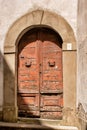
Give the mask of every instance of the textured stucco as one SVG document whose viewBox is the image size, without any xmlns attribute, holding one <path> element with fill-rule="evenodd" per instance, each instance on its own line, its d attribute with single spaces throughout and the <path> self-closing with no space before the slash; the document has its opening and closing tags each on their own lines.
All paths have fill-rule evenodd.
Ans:
<svg viewBox="0 0 87 130">
<path fill-rule="evenodd" d="M 15 21 L 22 16 L 29 12 L 33 10 L 40 9 L 49 10 L 53 12 L 57 13 L 65 18 L 69 23 L 73 29 L 76 34 L 76 22 L 77 18 L 76 20 L 77 14 L 77 0 L 50 0 L 50 3 L 49 0 L 30 0 L 22 1 L 24 0 L 20 1 L 16 0 L 14 1 L 10 0 L 6 1 L 8 0 L 0 0 L 0 30 L 1 28 L 0 33 L 0 41 L 1 39 L 0 44 L 0 45 L 3 50 L 3 47 L 5 36 L 8 30 Z"/>
<path fill-rule="evenodd" d="M 64 73 L 64 104 L 66 108 L 64 111 L 65 114 L 63 123 L 62 125 L 72 125 L 76 125 L 77 127 L 78 121 L 76 117 L 75 112 L 74 110 L 76 106 L 76 47 L 76 41 L 75 36 L 77 39 L 77 33 L 76 35 L 77 27 L 77 2 L 78 0 L 31 0 L 20 0 L 22 1 L 14 0 L 16 1 L 10 0 L 0 0 L 0 111 L 1 111 L 3 107 L 4 114 L 3 119 L 9 119 L 9 121 L 15 120 L 17 116 L 16 99 L 16 98 L 11 99 L 13 96 L 16 97 L 15 80 L 14 80 L 16 75 L 15 72 L 15 50 L 13 53 L 12 51 L 10 47 L 8 48 L 11 53 L 12 54 L 8 54 L 8 51 L 6 52 L 4 57 L 4 46 L 10 44 L 11 45 L 16 43 L 16 39 L 23 29 L 25 29 L 29 25 L 30 22 L 32 26 L 34 21 L 34 25 L 38 24 L 38 21 L 41 21 L 43 25 L 44 24 L 52 26 L 58 33 L 58 29 L 60 33 L 64 38 L 63 51 L 63 55 L 64 69 L 63 67 Z M 44 16 L 42 21 L 40 20 L 42 16 L 42 12 L 40 12 L 37 16 L 33 13 L 32 17 L 27 17 L 31 12 L 37 10 L 44 10 Z M 67 51 L 67 42 L 72 44 L 72 50 Z M 6 75 L 4 78 L 5 82 L 3 87 L 3 64 L 2 59 L 4 62 L 4 74 Z M 53 20 L 57 18 L 56 16 L 59 16 L 64 19 L 58 20 Z M 21 23 L 20 19 L 22 18 L 26 18 Z M 3 97 L 5 97 L 4 100 L 4 109 L 3 106 Z M 63 20 L 64 20 L 65 18 L 65 20 L 67 24 L 64 24 Z M 10 31 L 12 27 L 12 34 L 11 36 L 11 30 L 9 34 L 9 29 Z M 4 90 L 5 96 L 3 96 L 3 88 L 5 91 Z M 14 115 L 14 119 L 10 118 Z M 57 14 L 54 16 L 53 18 L 53 14 Z M 69 78 L 71 80 L 68 80 L 68 76 Z M 8 85 L 8 81 L 9 83 L 11 85 Z M 9 39 L 7 41 L 6 37 L 7 38 Z M 18 22 L 16 21 L 20 21 L 20 23 Z M 60 27 L 57 26 L 60 25 Z M 11 67 L 10 68 L 10 69 L 7 68 Z M 66 28 L 65 30 L 63 29 Z M 74 36 L 73 34 L 74 31 Z"/>
<path fill-rule="evenodd" d="M 72 27 L 75 34 L 76 36 L 76 32 L 77 26 L 76 28 L 77 23 L 76 25 L 77 17 L 77 0 L 49 0 L 51 1 L 47 0 L 24 0 L 26 1 L 20 0 L 22 1 L 14 0 L 16 1 L 10 0 L 0 0 L 0 50 L 2 54 L 0 54 L 0 62 L 1 60 L 0 65 L 0 109 L 2 108 L 3 102 L 3 66 L 2 61 L 3 53 L 4 43 L 7 33 L 9 29 L 13 24 L 14 22 L 24 15 L 34 10 L 39 9 L 48 10 L 52 12 L 54 12 L 64 17 L 65 20 L 66 18 L 66 20 L 70 25 Z"/>
<path fill-rule="evenodd" d="M 78 36 L 78 47 L 77 45 L 78 49 L 78 75 L 77 90 L 77 99 L 78 103 L 77 106 L 79 103 L 79 114 L 80 118 L 87 122 L 87 0 L 79 0 L 78 7 L 78 28 L 77 32 Z"/>
</svg>

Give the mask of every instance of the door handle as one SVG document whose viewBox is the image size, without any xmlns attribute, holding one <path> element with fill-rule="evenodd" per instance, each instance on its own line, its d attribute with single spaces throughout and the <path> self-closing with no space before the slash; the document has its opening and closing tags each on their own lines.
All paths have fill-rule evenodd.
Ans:
<svg viewBox="0 0 87 130">
<path fill-rule="evenodd" d="M 30 67 L 32 63 L 31 61 L 27 61 L 29 62 L 25 62 L 25 66 L 28 67 Z"/>
<path fill-rule="evenodd" d="M 54 67 L 55 65 L 55 61 L 48 61 L 48 63 L 50 67 Z"/>
</svg>

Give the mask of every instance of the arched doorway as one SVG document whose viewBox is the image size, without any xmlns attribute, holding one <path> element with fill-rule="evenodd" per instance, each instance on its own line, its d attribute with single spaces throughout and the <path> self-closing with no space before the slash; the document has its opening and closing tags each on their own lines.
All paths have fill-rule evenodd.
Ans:
<svg viewBox="0 0 87 130">
<path fill-rule="evenodd" d="M 63 74 L 62 67 L 62 42 L 63 42 L 60 36 L 56 32 L 51 29 L 44 27 L 39 27 L 30 30 L 23 35 L 19 42 L 18 47 L 18 52 L 17 56 L 18 60 L 17 64 L 18 72 L 18 77 L 17 75 L 18 83 L 18 89 L 17 93 L 18 97 L 18 112 L 19 116 L 24 117 L 37 117 L 49 119 L 60 119 L 62 118 L 63 98 L 63 77 L 62 72 Z"/>
<path fill-rule="evenodd" d="M 76 41 L 72 27 L 69 24 L 61 15 L 56 14 L 53 12 L 41 10 L 35 10 L 25 15 L 16 21 L 15 22 L 10 28 L 7 33 L 5 41 L 4 52 L 4 93 L 3 112 L 3 120 L 6 121 L 10 121 L 12 122 L 17 121 L 18 117 L 17 95 L 17 79 L 16 72 L 17 74 L 16 65 L 16 58 L 17 60 L 16 53 L 17 49 L 16 48 L 22 36 L 29 30 L 34 27 L 41 27 L 43 26 L 51 28 L 61 35 L 61 36 L 63 40 L 62 48 L 63 66 L 63 98 L 64 102 L 63 115 L 63 119 L 69 119 L 68 117 L 70 116 L 70 120 L 71 118 L 70 113 L 72 112 L 73 113 L 76 107 L 76 62 L 76 56 L 77 50 L 76 45 Z M 70 49 L 68 48 L 69 46 L 70 48 Z"/>
</svg>

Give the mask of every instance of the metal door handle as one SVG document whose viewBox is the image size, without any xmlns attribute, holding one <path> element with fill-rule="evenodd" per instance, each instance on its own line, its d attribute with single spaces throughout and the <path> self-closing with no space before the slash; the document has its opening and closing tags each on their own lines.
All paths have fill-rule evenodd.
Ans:
<svg viewBox="0 0 87 130">
<path fill-rule="evenodd" d="M 54 67 L 55 65 L 55 61 L 48 61 L 48 63 L 50 67 Z"/>
<path fill-rule="evenodd" d="M 25 62 L 25 66 L 28 67 L 30 67 L 32 63 L 31 61 L 27 61 L 29 62 Z"/>
</svg>

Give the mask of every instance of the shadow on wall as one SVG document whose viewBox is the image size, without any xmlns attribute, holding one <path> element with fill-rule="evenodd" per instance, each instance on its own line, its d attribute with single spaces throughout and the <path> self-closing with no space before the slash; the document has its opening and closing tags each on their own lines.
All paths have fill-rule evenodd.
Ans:
<svg viewBox="0 0 87 130">
<path fill-rule="evenodd" d="M 16 56 L 17 59 L 21 59 L 17 62 L 17 66 L 15 68 L 15 53 L 5 53 L 4 58 L 4 100 L 3 119 L 6 121 L 13 122 L 13 120 L 17 118 L 17 114 L 21 117 L 19 119 L 18 117 L 18 122 L 22 124 L 26 124 L 27 123 L 28 125 L 32 124 L 32 129 L 36 128 L 35 124 L 41 126 L 39 129 L 44 128 L 44 129 L 48 128 L 53 129 L 53 128 L 45 126 L 39 119 L 38 117 L 40 117 L 40 114 L 44 114 L 42 115 L 43 119 L 45 117 L 46 119 L 46 115 L 44 111 L 41 107 L 41 111 L 43 111 L 43 113 L 40 113 L 39 106 L 40 104 L 36 102 L 39 102 L 37 98 L 40 96 L 41 96 L 38 91 L 38 95 L 36 92 L 38 89 L 37 78 L 34 76 L 38 76 L 34 72 L 33 77 L 30 71 L 29 66 L 26 66 L 25 61 L 27 58 L 33 61 L 32 67 L 30 67 L 31 69 L 31 71 L 35 72 L 38 67 L 35 66 L 37 66 L 37 62 L 35 62 L 39 60 L 35 60 L 36 55 L 35 57 L 34 52 L 36 54 L 37 51 L 35 51 L 35 44 L 34 42 L 38 40 L 43 42 L 45 41 L 49 41 L 50 44 L 48 45 L 52 45 L 50 48 L 50 52 L 51 50 L 53 54 L 51 58 L 49 59 L 54 59 L 55 56 L 53 51 L 53 47 L 57 49 L 58 53 L 58 57 L 60 60 L 61 56 L 62 40 L 58 34 L 53 35 L 55 34 L 54 33 L 51 29 L 50 31 L 50 35 L 49 36 L 49 32 L 45 29 L 42 28 L 42 30 L 41 34 L 43 37 L 37 39 L 37 30 L 35 30 L 35 35 L 32 34 L 32 30 L 31 33 L 31 37 L 29 37 L 30 35 L 26 38 L 21 40 L 21 44 L 19 44 L 19 48 L 18 53 L 19 51 L 18 57 Z M 54 120 L 57 115 L 59 117 L 56 119 L 60 119 L 62 114 L 62 109 L 61 111 L 62 105 L 62 99 L 61 101 L 62 95 L 62 91 L 58 91 L 61 89 L 62 83 L 60 82 L 61 83 L 60 84 L 56 90 L 58 90 L 57 93 L 52 93 L 52 92 L 46 96 L 46 94 L 44 94 L 44 97 L 48 98 L 49 97 L 56 99 L 50 103 L 51 105 L 49 105 L 49 111 L 47 111 L 47 114 L 53 119 L 52 117 L 54 113 Z M 61 103 L 55 107 L 55 112 L 54 110 L 51 103 L 56 104 L 54 103 L 57 98 L 58 100 L 59 98 Z M 56 64 L 60 66 L 59 67 L 56 71 L 57 72 L 61 70 L 61 64 L 58 64 L 57 60 L 59 60 L 56 57 Z M 34 83 L 34 85 L 31 85 L 31 81 L 35 81 L 36 83 L 36 88 Z M 54 64 L 51 68 L 47 63 L 47 67 L 52 70 L 52 67 L 56 66 Z M 31 44 L 27 45 L 29 44 L 27 43 L 34 43 L 34 47 L 33 48 Z M 33 88 L 33 94 L 31 91 L 30 93 L 32 86 Z M 31 40 L 32 36 L 34 38 L 32 42 Z M 26 53 L 26 44 L 28 49 Z M 62 81 L 61 77 L 61 73 L 60 75 L 60 81 L 61 81 Z M 29 117 L 35 118 L 35 120 L 33 120 Z M 17 113 L 16 113 L 17 109 L 18 107 L 18 113 Z M 27 129 L 26 125 L 23 127 Z M 45 33 L 46 33 L 48 37 L 46 37 Z M 15 126 L 12 128 L 16 128 L 16 126 Z M 17 127 L 21 128 L 22 127 L 18 126 Z M 31 51 L 30 55 L 29 52 L 29 51 Z M 30 48 L 32 49 L 29 50 L 29 47 Z M 42 98 L 43 96 L 43 94 L 42 93 Z M 47 44 L 47 42 L 44 43 Z M 33 55 L 34 55 L 33 58 L 32 55 Z M 31 80 L 28 79 L 31 78 Z M 56 77 L 55 80 L 57 80 Z M 57 97 L 60 96 L 60 98 Z M 29 54 L 29 58 L 28 56 Z M 16 68 L 16 72 L 15 70 Z M 28 72 L 29 70 L 29 74 Z M 52 111 L 51 109 L 52 107 Z M 56 112 L 56 116 L 55 114 Z"/>
<path fill-rule="evenodd" d="M 25 119 L 24 121 L 22 117 L 21 119 L 21 116 L 19 121 L 18 119 L 16 123 L 10 123 L 14 121 L 11 121 L 11 119 L 12 117 L 10 116 L 14 116 L 14 112 L 11 113 L 12 108 L 16 108 L 14 107 L 17 106 L 17 97 L 14 96 L 17 95 L 17 90 L 15 93 L 15 86 L 13 88 L 13 85 L 15 85 L 15 80 L 16 75 L 13 73 L 13 69 L 9 67 L 11 65 L 9 64 L 14 64 L 12 58 L 13 57 L 12 54 L 9 54 L 7 57 L 5 53 L 4 58 L 1 53 L 0 51 L 0 55 L 3 59 L 4 67 L 4 95 L 3 93 L 4 97 L 3 110 L 3 121 L 1 126 L 0 124 L 0 130 L 23 130 L 21 129 L 25 130 L 44 129 L 48 129 L 53 130 L 53 128 L 43 125 L 38 118 L 34 120 L 36 121 L 34 122 L 33 123 L 30 119 L 29 121 Z M 32 116 L 33 118 L 33 114 L 30 110 L 28 105 L 28 111 L 29 109 L 30 113 Z M 8 122 L 8 120 L 10 117 L 10 122 Z M 4 122 L 4 119 L 6 119 L 6 122 Z M 26 117 L 28 117 L 27 114 Z M 26 101 L 22 101 L 24 102 Z M 25 104 L 27 103 L 23 103 Z M 9 111 L 8 109 L 9 107 Z M 16 118 L 16 115 L 15 116 Z"/>
</svg>

